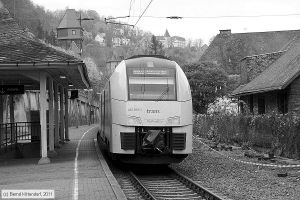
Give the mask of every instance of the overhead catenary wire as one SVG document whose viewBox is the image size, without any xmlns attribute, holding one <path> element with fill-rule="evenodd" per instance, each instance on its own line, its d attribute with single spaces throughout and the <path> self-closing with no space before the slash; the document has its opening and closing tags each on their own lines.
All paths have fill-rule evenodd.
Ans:
<svg viewBox="0 0 300 200">
<path fill-rule="evenodd" d="M 292 13 L 288 14 L 274 14 L 256 15 L 233 15 L 215 16 L 156 16 L 150 15 L 142 16 L 144 15 L 136 16 L 129 16 L 131 15 L 118 17 L 110 18 L 106 18 L 106 20 L 112 19 L 127 18 L 139 18 L 137 22 L 139 21 L 141 17 L 148 18 L 167 19 L 173 19 L 171 20 L 177 19 L 175 20 L 182 19 L 211 19 L 230 18 L 252 18 L 271 17 L 287 17 L 300 16 L 300 13 Z M 126 24 L 122 24 L 122 25 L 126 25 L 133 26 L 134 27 L 137 23 L 134 25 Z M 109 23 L 111 22 L 107 22 L 105 23 Z"/>
<path fill-rule="evenodd" d="M 148 15 L 144 15 L 147 10 L 153 1 L 154 0 L 151 0 L 144 10 L 141 15 L 137 16 L 133 15 L 130 15 L 135 0 L 131 0 L 130 2 L 128 15 L 126 16 L 115 17 L 105 18 L 105 22 L 106 24 L 110 23 L 115 24 L 126 25 L 130 26 L 135 27 L 141 19 L 142 17 L 147 18 L 169 19 L 175 20 L 182 19 L 210 19 L 229 18 L 252 18 L 271 17 L 283 17 L 300 16 L 300 13 L 277 14 L 272 14 L 252 15 L 230 15 L 210 16 L 160 16 Z M 124 23 L 112 22 L 108 20 L 120 19 L 121 18 L 128 18 L 128 22 L 130 17 L 131 18 L 138 18 L 138 19 L 134 25 L 127 23 L 128 24 Z"/>
<path fill-rule="evenodd" d="M 138 19 L 134 25 L 124 23 L 109 21 L 111 20 L 123 18 L 128 18 L 132 17 L 130 15 L 132 0 L 130 3 L 129 15 L 127 16 L 114 17 L 106 18 L 104 19 L 106 24 L 110 24 L 108 23 L 112 24 L 121 25 L 126 25 L 130 26 L 135 27 L 140 20 L 143 16 L 144 14 L 147 10 L 153 1 L 154 0 L 151 0 L 144 10 L 140 16 L 138 16 Z"/>
<path fill-rule="evenodd" d="M 143 16 L 146 11 L 149 7 L 153 1 L 154 0 L 151 0 L 147 6 L 139 17 L 137 21 L 134 25 L 135 27 L 137 24 Z"/>
<path fill-rule="evenodd" d="M 142 17 L 147 18 L 159 18 L 176 19 L 185 19 L 183 18 L 190 19 L 206 19 L 223 18 L 251 18 L 268 17 L 283 17 L 296 16 L 300 16 L 300 13 L 292 13 L 288 14 L 274 14 L 256 15 L 232 15 L 214 16 L 155 16 L 147 15 Z M 134 18 L 139 17 L 141 16 L 128 16 Z"/>
</svg>

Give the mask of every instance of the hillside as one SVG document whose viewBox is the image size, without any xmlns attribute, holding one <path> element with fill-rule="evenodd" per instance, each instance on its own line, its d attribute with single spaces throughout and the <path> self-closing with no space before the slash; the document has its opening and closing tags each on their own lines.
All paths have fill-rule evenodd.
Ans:
<svg viewBox="0 0 300 200">
<path fill-rule="evenodd" d="M 100 16 L 95 10 L 81 10 L 80 12 L 82 17 L 94 18 L 92 20 L 83 22 L 82 26 L 84 30 L 83 45 L 83 59 L 88 58 L 92 58 L 99 70 L 103 72 L 107 61 L 112 58 L 121 59 L 129 57 L 138 54 L 147 54 L 151 53 L 151 43 L 152 33 L 127 26 L 116 24 L 106 24 L 104 20 L 105 16 Z M 56 28 L 59 24 L 65 13 L 65 10 L 59 10 L 52 12 L 43 7 L 36 5 L 30 0 L 1 0 L 4 5 L 23 28 L 27 28 L 38 38 L 53 45 L 57 45 L 56 36 Z M 161 53 L 182 65 L 193 62 L 198 62 L 205 49 L 205 46 L 199 46 L 197 47 L 188 45 L 184 48 L 164 48 Z M 95 40 L 96 35 L 100 35 L 104 36 L 105 44 L 102 44 Z M 115 44 L 119 40 L 123 42 L 120 44 Z M 190 44 L 193 41 L 189 41 Z"/>
</svg>

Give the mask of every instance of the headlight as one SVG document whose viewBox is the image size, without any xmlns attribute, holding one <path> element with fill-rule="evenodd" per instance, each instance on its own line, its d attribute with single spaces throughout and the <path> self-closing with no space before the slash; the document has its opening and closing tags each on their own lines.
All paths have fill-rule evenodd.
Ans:
<svg viewBox="0 0 300 200">
<path fill-rule="evenodd" d="M 128 116 L 128 125 L 138 125 L 142 124 L 142 121 L 140 117 L 130 116 Z"/>
<path fill-rule="evenodd" d="M 178 116 L 174 116 L 176 117 L 169 117 L 167 120 L 167 124 L 170 125 L 180 125 L 180 117 Z"/>
</svg>

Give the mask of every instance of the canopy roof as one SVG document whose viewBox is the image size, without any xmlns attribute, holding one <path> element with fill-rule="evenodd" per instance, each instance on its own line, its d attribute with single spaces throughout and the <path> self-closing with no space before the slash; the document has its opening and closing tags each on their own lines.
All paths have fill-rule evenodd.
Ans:
<svg viewBox="0 0 300 200">
<path fill-rule="evenodd" d="M 73 86 L 69 89 L 82 89 L 90 87 L 90 83 L 88 78 L 86 66 L 80 58 L 75 55 L 72 55 L 66 51 L 57 47 L 50 46 L 39 40 L 30 32 L 22 29 L 15 20 L 11 18 L 7 9 L 0 7 L 0 74 L 1 84 L 19 84 L 36 85 L 36 83 L 31 81 L 35 78 L 28 78 L 29 74 L 33 74 L 37 72 L 37 70 L 41 72 L 47 72 L 57 82 L 67 87 L 71 82 Z M 67 77 L 62 80 L 61 77 Z M 34 89 L 33 87 L 28 89 Z"/>
</svg>

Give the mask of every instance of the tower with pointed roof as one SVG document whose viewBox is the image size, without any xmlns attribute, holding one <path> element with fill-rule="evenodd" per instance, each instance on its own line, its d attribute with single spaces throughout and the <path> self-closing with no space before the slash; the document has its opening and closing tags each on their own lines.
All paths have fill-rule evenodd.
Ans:
<svg viewBox="0 0 300 200">
<path fill-rule="evenodd" d="M 170 36 L 170 35 L 167 29 L 166 30 L 164 36 L 165 37 L 169 38 Z"/>
<path fill-rule="evenodd" d="M 59 46 L 60 46 L 66 49 L 74 48 L 74 44 L 80 49 L 81 42 L 83 34 L 83 30 L 80 24 L 80 14 L 74 9 L 67 9 L 64 16 L 61 21 L 58 27 L 57 28 L 57 38 Z"/>
</svg>

